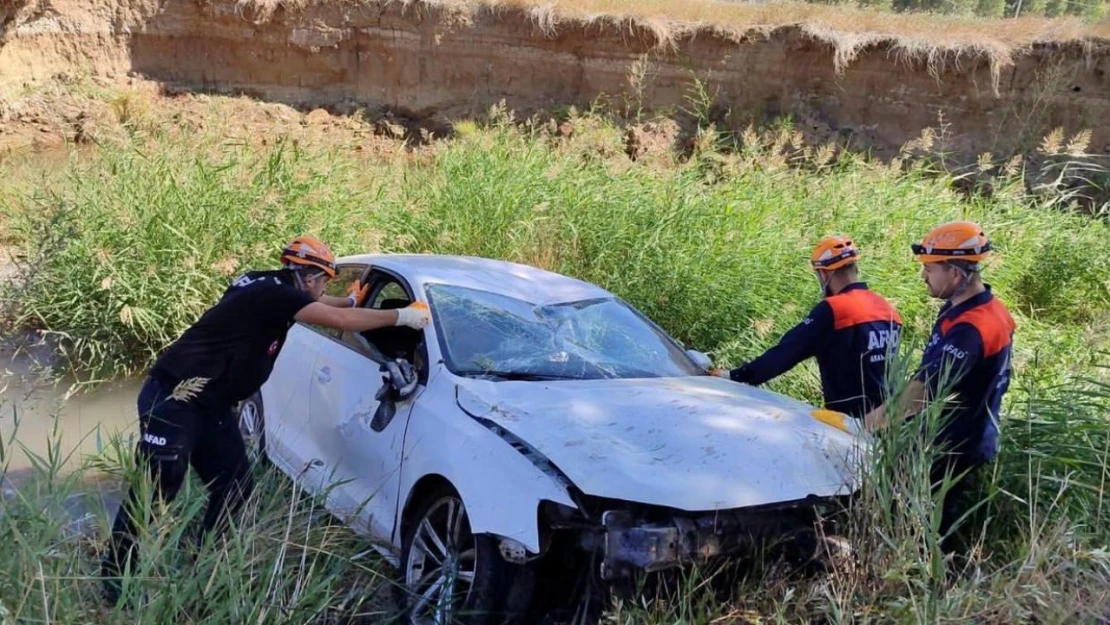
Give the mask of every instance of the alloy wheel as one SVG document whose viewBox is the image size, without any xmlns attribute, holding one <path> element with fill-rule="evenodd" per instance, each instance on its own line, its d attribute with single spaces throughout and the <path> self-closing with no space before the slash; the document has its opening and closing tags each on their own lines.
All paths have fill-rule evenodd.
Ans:
<svg viewBox="0 0 1110 625">
<path fill-rule="evenodd" d="M 461 500 L 453 496 L 444 496 L 433 504 L 419 521 L 405 564 L 405 583 L 409 596 L 409 621 L 414 625 L 447 625 L 459 618 L 473 586 L 477 561 L 477 543 L 471 532 L 467 515 Z"/>
<path fill-rule="evenodd" d="M 263 432 L 263 423 L 258 404 L 252 399 L 248 399 L 240 404 L 239 415 L 239 428 L 245 444 L 248 457 L 252 463 L 259 461 L 262 454 L 261 443 Z"/>
</svg>

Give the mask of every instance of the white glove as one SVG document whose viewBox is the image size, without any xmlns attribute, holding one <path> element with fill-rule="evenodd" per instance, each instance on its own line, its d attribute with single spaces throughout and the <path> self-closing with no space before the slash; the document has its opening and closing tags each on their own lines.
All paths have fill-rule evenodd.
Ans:
<svg viewBox="0 0 1110 625">
<path fill-rule="evenodd" d="M 731 379 L 730 370 L 726 368 L 714 368 L 710 370 L 710 374 L 714 376 L 719 377 L 726 379 Z"/>
<path fill-rule="evenodd" d="M 430 311 L 427 305 L 422 302 L 415 302 L 404 308 L 397 309 L 398 317 L 395 326 L 407 326 L 418 330 L 426 327 L 431 321 Z"/>
</svg>

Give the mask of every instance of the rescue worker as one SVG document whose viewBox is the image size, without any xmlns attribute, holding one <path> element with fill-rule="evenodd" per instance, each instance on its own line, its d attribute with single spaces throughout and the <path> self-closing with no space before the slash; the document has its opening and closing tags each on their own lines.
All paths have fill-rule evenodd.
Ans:
<svg viewBox="0 0 1110 625">
<path fill-rule="evenodd" d="M 712 374 L 753 385 L 760 385 L 788 371 L 809 357 L 815 357 L 819 368 L 825 407 L 860 419 L 870 410 L 883 402 L 888 357 L 897 351 L 902 323 L 901 317 L 893 306 L 858 280 L 859 251 L 848 237 L 836 235 L 822 238 L 812 251 L 810 265 L 820 285 L 824 299 L 812 309 L 804 320 L 785 334 L 776 345 L 754 360 L 732 370 L 714 369 Z"/>
<path fill-rule="evenodd" d="M 233 281 L 219 300 L 157 358 L 139 394 L 140 438 L 135 451 L 141 467 L 150 472 L 156 495 L 164 502 L 173 501 L 191 465 L 208 487 L 209 497 L 201 536 L 222 531 L 228 515 L 237 511 L 252 489 L 247 456 L 233 406 L 255 393 L 269 377 L 292 323 L 298 322 L 357 332 L 394 325 L 421 329 L 431 321 L 427 306 L 419 302 L 398 310 L 361 309 L 369 287 L 356 281 L 347 289 L 347 298 L 324 295 L 325 286 L 336 276 L 335 256 L 327 246 L 310 236 L 294 238 L 280 255 L 280 270 L 249 272 Z M 120 597 L 120 576 L 128 563 L 136 562 L 134 539 L 139 511 L 138 490 L 132 486 L 114 521 L 108 551 L 102 565 L 107 600 L 114 605 Z"/>
<path fill-rule="evenodd" d="M 932 482 L 935 489 L 948 473 L 957 480 L 946 494 L 943 504 L 940 534 L 945 552 L 952 552 L 952 537 L 946 538 L 953 525 L 965 512 L 967 497 L 981 468 L 999 453 L 999 420 L 1001 404 L 1010 382 L 1012 342 L 1016 324 L 1005 306 L 993 295 L 990 285 L 982 282 L 980 263 L 992 253 L 991 243 L 979 225 L 969 220 L 942 224 L 929 232 L 920 243 L 912 245 L 912 252 L 922 264 L 922 277 L 932 297 L 944 300 L 923 353 L 920 367 L 910 382 L 894 415 L 909 418 L 923 410 L 927 402 L 951 395 L 953 399 L 940 410 L 940 426 L 935 440 L 942 448 L 942 455 L 933 465 Z M 884 404 L 865 416 L 865 426 L 872 430 L 885 426 L 888 407 Z"/>
</svg>

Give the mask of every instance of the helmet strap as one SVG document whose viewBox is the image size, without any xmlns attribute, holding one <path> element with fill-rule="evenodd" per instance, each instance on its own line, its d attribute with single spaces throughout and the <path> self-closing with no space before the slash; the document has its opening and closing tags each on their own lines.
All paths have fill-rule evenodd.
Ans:
<svg viewBox="0 0 1110 625">
<path fill-rule="evenodd" d="M 830 272 L 819 270 L 814 274 L 819 284 L 821 291 L 823 297 L 829 297 L 829 284 L 831 281 L 831 279 L 827 280 L 823 278 L 823 274 L 826 274 Z"/>
<path fill-rule="evenodd" d="M 322 275 L 326 272 L 318 271 L 313 271 L 306 267 L 297 266 L 287 263 L 285 268 L 291 271 L 295 285 L 299 290 L 308 291 L 309 289 L 307 285 L 308 280 L 313 279 L 319 275 Z"/>
<path fill-rule="evenodd" d="M 305 284 L 302 274 L 299 268 L 289 263 L 287 263 L 282 266 L 285 270 L 289 271 L 293 279 L 295 287 L 299 290 L 307 290 Z"/>
</svg>

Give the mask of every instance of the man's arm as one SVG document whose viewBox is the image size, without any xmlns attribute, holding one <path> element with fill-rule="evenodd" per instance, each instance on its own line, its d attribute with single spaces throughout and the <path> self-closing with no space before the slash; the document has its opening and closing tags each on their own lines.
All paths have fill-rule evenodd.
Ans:
<svg viewBox="0 0 1110 625">
<path fill-rule="evenodd" d="M 920 380 L 915 378 L 911 380 L 906 389 L 899 404 L 895 408 L 895 414 L 904 419 L 923 409 L 927 398 L 927 386 Z M 865 427 L 871 431 L 885 426 L 887 422 L 886 414 L 888 401 L 869 412 L 864 418 Z"/>
<path fill-rule="evenodd" d="M 906 419 L 924 409 L 926 402 L 955 385 L 982 357 L 982 340 L 977 330 L 969 324 L 959 324 L 951 329 L 936 348 L 930 352 L 933 356 L 925 359 L 909 384 L 894 412 L 896 418 Z M 873 430 L 886 425 L 889 400 L 865 415 L 865 427 Z"/>
<path fill-rule="evenodd" d="M 402 325 L 422 330 L 430 321 L 430 315 L 426 305 L 418 302 L 404 308 L 393 310 L 383 310 L 360 308 L 337 308 L 318 301 L 309 304 L 301 309 L 294 317 L 295 321 L 333 328 L 345 331 L 360 332 L 385 327 Z"/>
<path fill-rule="evenodd" d="M 821 301 L 804 320 L 785 334 L 776 345 L 754 360 L 728 373 L 731 380 L 755 385 L 759 385 L 784 373 L 815 354 L 820 346 L 828 337 L 834 325 L 832 309 L 827 302 Z"/>
<path fill-rule="evenodd" d="M 317 301 L 329 306 L 339 308 L 349 308 L 361 306 L 365 301 L 369 291 L 369 284 L 362 284 L 357 278 L 347 289 L 347 295 L 344 297 L 326 295 L 322 295 Z"/>
<path fill-rule="evenodd" d="M 328 306 L 338 308 L 352 308 L 352 300 L 347 297 L 342 297 L 326 295 L 322 295 L 317 301 Z"/>
</svg>

